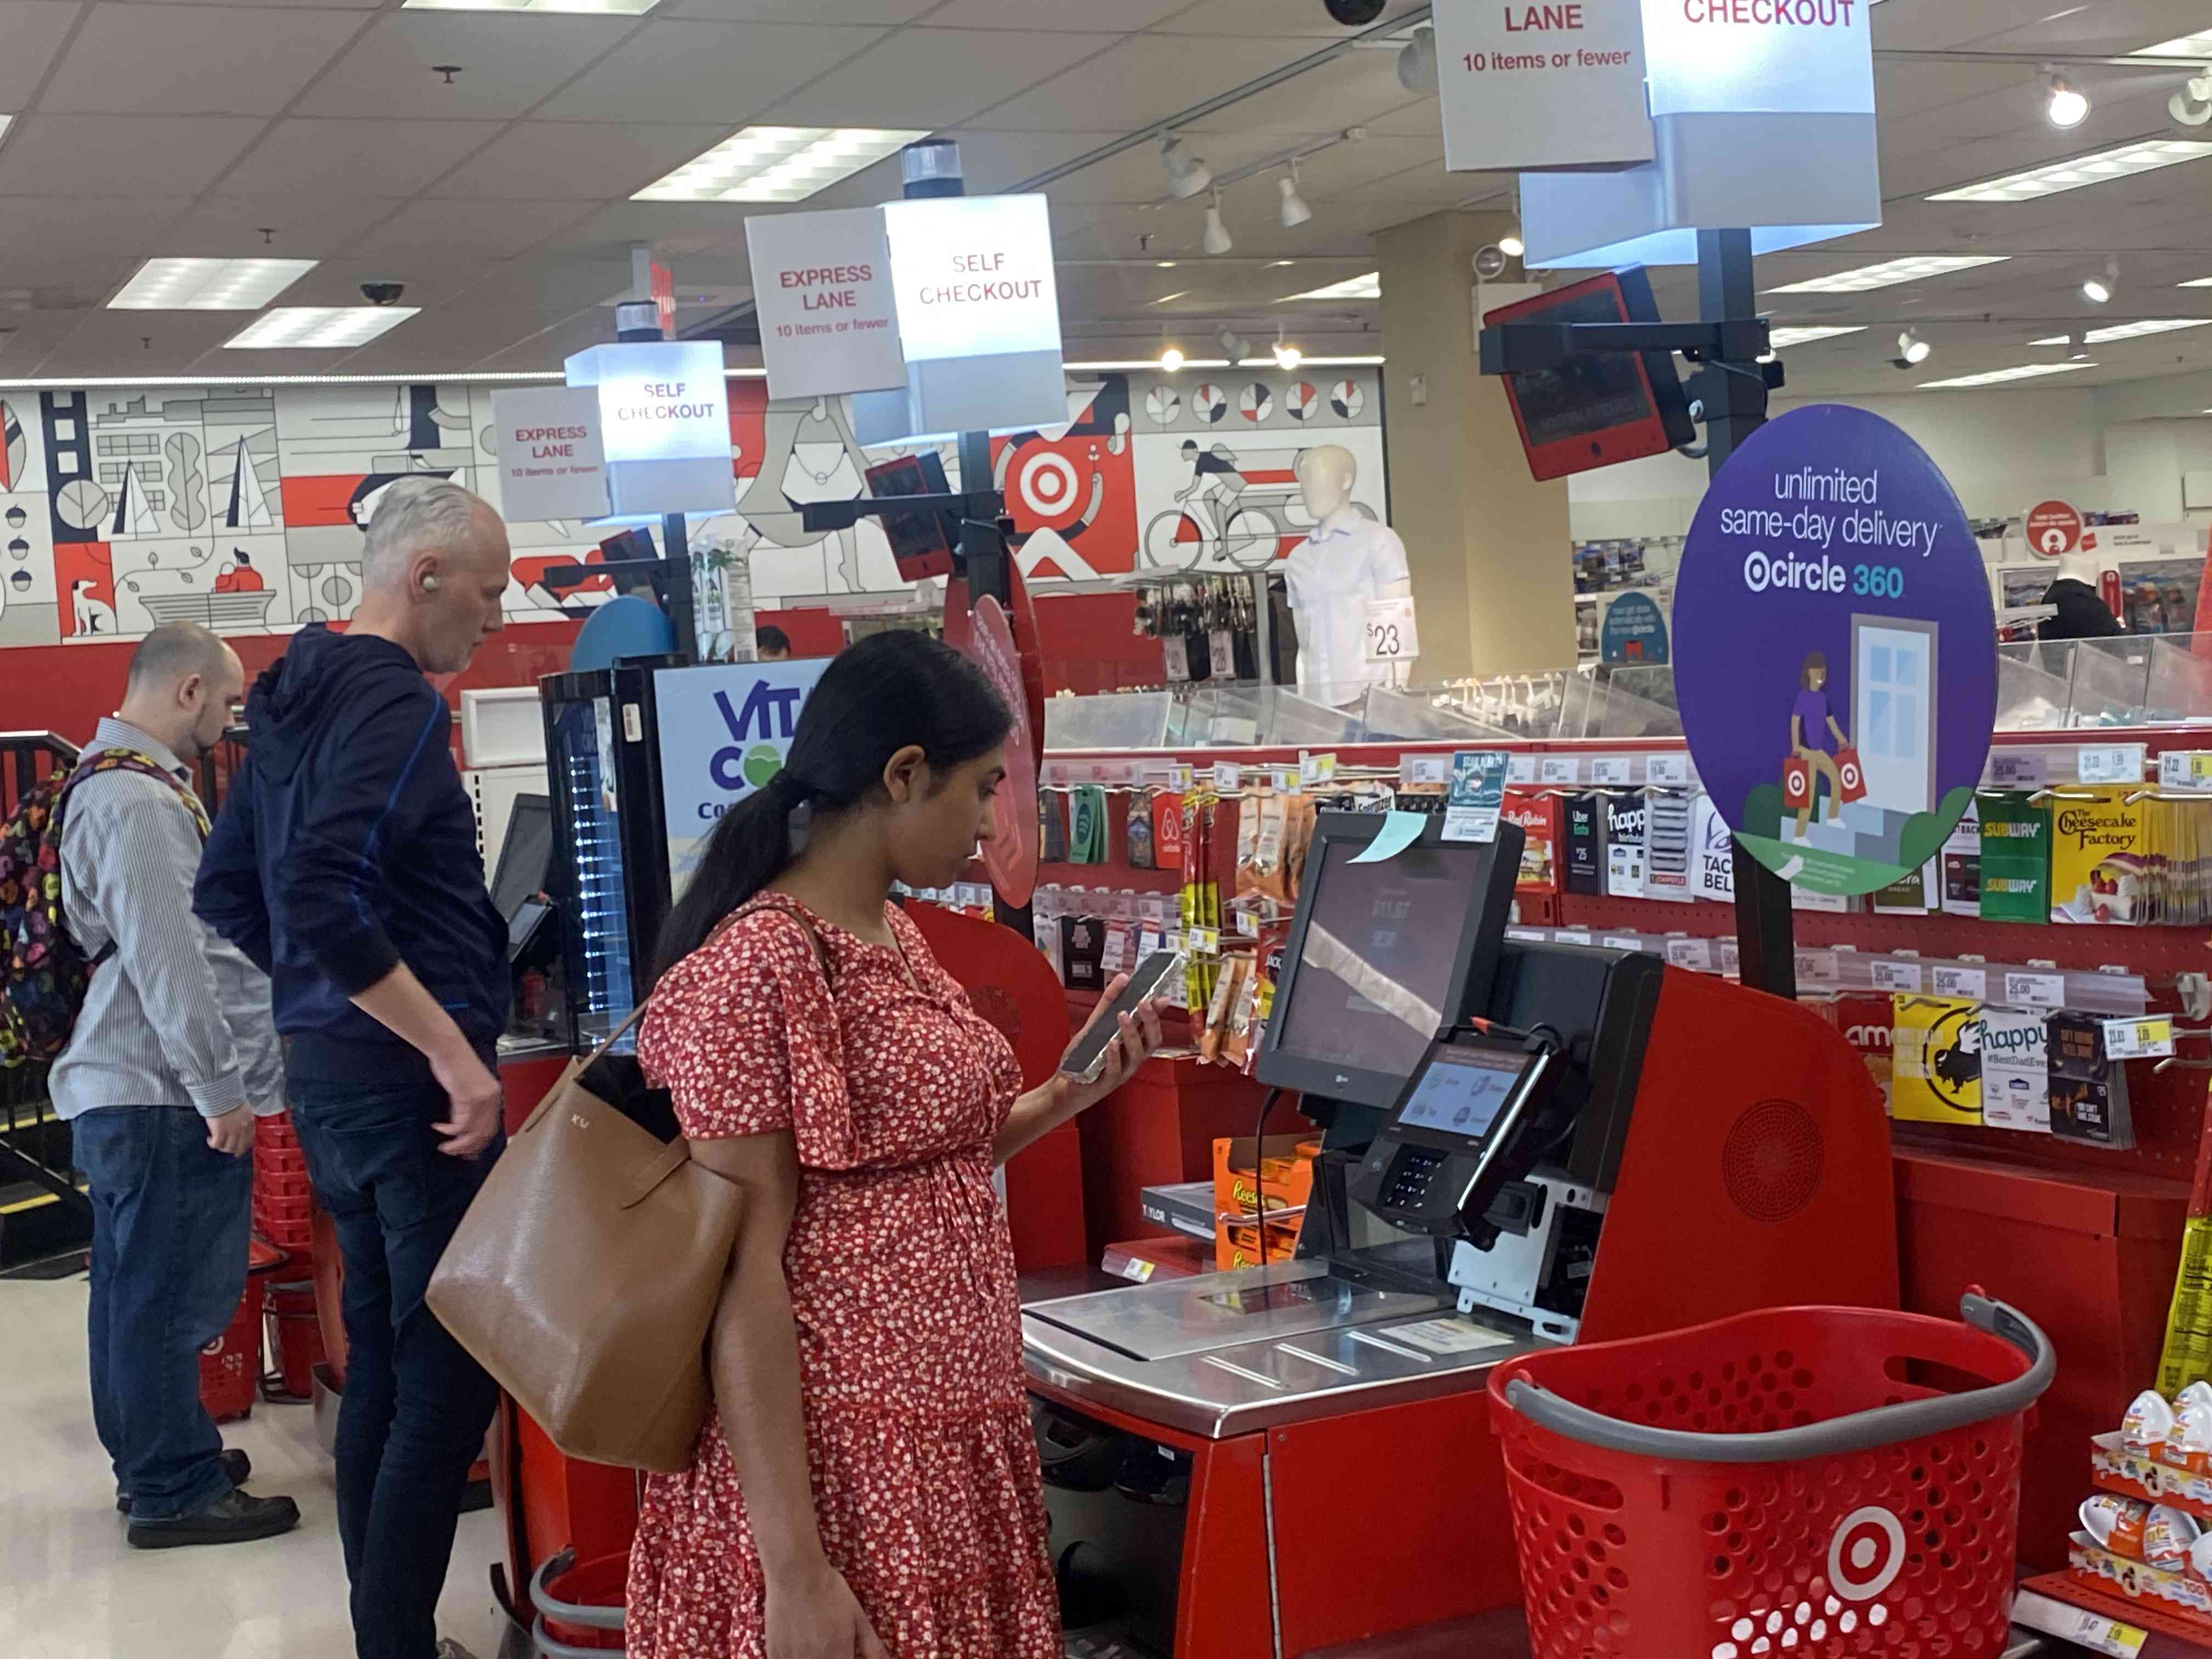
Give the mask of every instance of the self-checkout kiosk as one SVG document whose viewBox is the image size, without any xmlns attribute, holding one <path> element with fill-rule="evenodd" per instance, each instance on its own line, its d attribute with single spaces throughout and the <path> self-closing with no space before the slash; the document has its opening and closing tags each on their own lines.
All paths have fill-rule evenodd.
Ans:
<svg viewBox="0 0 2212 1659">
<path fill-rule="evenodd" d="M 1396 856 L 1370 862 L 1379 815 L 1322 815 L 1255 1073 L 1267 1086 L 1297 1092 L 1326 1135 L 1296 1259 L 1267 1267 L 1121 1288 L 1024 1307 L 1024 1352 L 1066 1622 L 1166 1659 L 1287 1659 L 1334 1644 L 1520 1604 L 1502 1468 L 1482 1393 L 1492 1366 L 1539 1346 L 1634 1337 L 1759 1307 L 1812 1302 L 1895 1307 L 1899 1291 L 1888 1139 L 1881 1100 L 1859 1059 L 1826 1021 L 1798 1006 L 1632 951 L 1507 940 L 1522 832 L 1502 823 L 1492 843 L 1446 842 L 1438 820 Z"/>
</svg>

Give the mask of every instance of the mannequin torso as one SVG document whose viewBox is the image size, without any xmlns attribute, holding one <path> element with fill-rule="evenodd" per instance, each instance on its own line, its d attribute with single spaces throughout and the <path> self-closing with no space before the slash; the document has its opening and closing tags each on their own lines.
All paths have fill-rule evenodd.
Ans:
<svg viewBox="0 0 2212 1659">
<path fill-rule="evenodd" d="M 1350 499 L 1358 469 L 1355 458 L 1340 446 L 1327 445 L 1303 453 L 1297 465 L 1303 501 L 1317 522 L 1312 532 L 1290 554 L 1283 570 L 1298 631 L 1297 679 L 1301 694 L 1341 707 L 1363 695 L 1367 686 L 1395 678 L 1390 664 L 1368 662 L 1364 656 L 1365 605 L 1375 599 L 1410 596 L 1411 582 L 1405 547 L 1395 532 L 1363 513 Z"/>
</svg>

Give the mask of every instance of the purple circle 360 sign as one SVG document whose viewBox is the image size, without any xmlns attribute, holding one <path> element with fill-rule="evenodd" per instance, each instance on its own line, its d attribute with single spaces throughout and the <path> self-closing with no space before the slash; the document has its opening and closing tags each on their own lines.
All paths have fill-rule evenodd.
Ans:
<svg viewBox="0 0 2212 1659">
<path fill-rule="evenodd" d="M 1766 866 L 1810 891 L 1855 896 L 1895 882 L 1931 858 L 1970 805 L 1987 757 L 1996 700 L 1995 620 L 1987 576 L 1963 507 L 1929 456 L 1899 428 L 1858 408 L 1815 404 L 1790 411 L 1757 429 L 1711 482 L 1685 545 L 1674 598 L 1675 678 L 1683 726 L 1700 779 L 1726 823 Z"/>
</svg>

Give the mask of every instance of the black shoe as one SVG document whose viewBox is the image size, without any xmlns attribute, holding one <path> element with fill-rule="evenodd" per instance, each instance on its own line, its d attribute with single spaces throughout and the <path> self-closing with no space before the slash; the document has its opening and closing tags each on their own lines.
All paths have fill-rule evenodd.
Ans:
<svg viewBox="0 0 2212 1659">
<path fill-rule="evenodd" d="M 250 1477 L 252 1468 L 248 1454 L 241 1449 L 226 1449 L 218 1455 L 220 1466 L 233 1487 L 242 1486 Z M 127 1492 L 118 1489 L 116 1507 L 118 1513 L 128 1515 L 131 1507 L 131 1498 Z"/>
<path fill-rule="evenodd" d="M 145 1549 L 250 1541 L 288 1532 L 299 1524 L 299 1509 L 289 1496 L 258 1498 L 234 1488 L 208 1508 L 191 1515 L 160 1522 L 133 1522 L 128 1530 L 128 1542 L 134 1547 Z"/>
</svg>

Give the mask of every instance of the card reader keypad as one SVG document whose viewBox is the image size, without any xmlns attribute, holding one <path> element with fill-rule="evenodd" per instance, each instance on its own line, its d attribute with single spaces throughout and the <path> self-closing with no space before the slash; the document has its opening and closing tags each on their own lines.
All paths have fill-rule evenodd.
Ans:
<svg viewBox="0 0 2212 1659">
<path fill-rule="evenodd" d="M 1383 1200 L 1389 1208 L 1404 1212 L 1418 1212 L 1425 1205 L 1434 1173 L 1446 1162 L 1446 1152 L 1415 1145 L 1402 1146 L 1392 1168 Z"/>
</svg>

